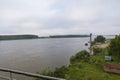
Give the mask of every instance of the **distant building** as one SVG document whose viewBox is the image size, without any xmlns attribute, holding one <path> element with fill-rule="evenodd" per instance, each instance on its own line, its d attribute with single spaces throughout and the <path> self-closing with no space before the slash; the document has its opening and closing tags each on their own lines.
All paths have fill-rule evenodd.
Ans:
<svg viewBox="0 0 120 80">
<path fill-rule="evenodd" d="M 120 74 L 120 64 L 105 64 L 104 67 L 104 71 L 109 72 L 116 73 Z"/>
</svg>

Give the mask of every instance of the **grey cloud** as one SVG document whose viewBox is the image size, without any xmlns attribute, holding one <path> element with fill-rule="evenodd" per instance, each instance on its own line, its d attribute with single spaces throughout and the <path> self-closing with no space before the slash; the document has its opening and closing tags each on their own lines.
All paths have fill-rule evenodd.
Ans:
<svg viewBox="0 0 120 80">
<path fill-rule="evenodd" d="M 83 34 L 93 32 L 91 33 L 98 34 L 119 34 L 120 26 L 120 9 L 119 11 L 120 5 L 119 6 L 120 2 L 119 0 L 43 0 L 0 0 L 0 29 L 0 34 L 22 34 L 26 33 L 43 35 L 56 34 Z M 103 31 L 102 29 L 104 29 L 104 33 Z"/>
</svg>

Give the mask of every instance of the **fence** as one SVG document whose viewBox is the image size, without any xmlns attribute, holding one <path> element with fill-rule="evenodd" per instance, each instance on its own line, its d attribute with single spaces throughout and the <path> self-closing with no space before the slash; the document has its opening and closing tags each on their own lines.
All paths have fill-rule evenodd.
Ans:
<svg viewBox="0 0 120 80">
<path fill-rule="evenodd" d="M 10 75 L 9 80 L 14 80 L 13 77 L 12 73 L 13 74 L 17 74 L 31 77 L 37 78 L 41 80 L 41 79 L 44 80 L 66 80 L 64 79 L 58 78 L 47 76 L 36 74 L 26 72 L 15 70 L 13 70 L 5 68 L 0 68 L 0 71 L 4 72 L 8 72 Z"/>
</svg>

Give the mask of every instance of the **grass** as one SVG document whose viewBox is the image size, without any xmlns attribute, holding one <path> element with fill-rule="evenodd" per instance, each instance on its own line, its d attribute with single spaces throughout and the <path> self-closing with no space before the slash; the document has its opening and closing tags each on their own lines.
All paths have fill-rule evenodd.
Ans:
<svg viewBox="0 0 120 80">
<path fill-rule="evenodd" d="M 103 65 L 107 62 L 104 61 L 104 57 L 105 53 L 103 53 L 107 50 L 103 49 L 103 51 L 99 53 L 98 53 L 95 55 L 91 56 L 90 61 L 91 62 L 78 62 L 74 65 L 68 67 L 68 73 L 66 79 L 69 80 L 120 80 L 120 75 L 118 74 L 108 73 L 103 70 Z"/>
<path fill-rule="evenodd" d="M 72 61 L 72 62 L 69 66 L 65 67 L 62 67 L 58 68 L 54 71 L 49 71 L 46 73 L 43 74 L 45 75 L 50 76 L 63 78 L 67 80 L 120 80 L 120 74 L 118 74 L 108 73 L 104 71 L 103 66 L 106 62 L 107 63 L 106 61 L 105 63 L 104 56 L 107 55 L 108 55 L 107 48 L 103 48 L 105 49 L 101 49 L 101 51 L 98 51 L 95 55 L 91 56 L 90 55 L 88 59 L 86 56 L 84 58 L 82 57 L 83 60 L 76 59 L 78 60 Z M 110 63 L 117 63 L 117 60 L 116 60 L 112 62 L 108 62 Z M 79 53 L 82 54 L 80 53 L 84 51 L 82 51 L 76 54 L 80 56 Z M 84 56 L 83 53 L 82 56 Z M 115 58 L 114 56 L 113 58 Z M 74 60 L 73 58 L 72 60 Z M 44 73 L 40 73 L 42 74 Z"/>
</svg>

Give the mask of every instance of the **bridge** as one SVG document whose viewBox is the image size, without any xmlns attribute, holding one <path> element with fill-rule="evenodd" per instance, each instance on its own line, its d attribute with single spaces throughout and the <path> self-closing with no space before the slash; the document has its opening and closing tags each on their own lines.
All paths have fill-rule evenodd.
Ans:
<svg viewBox="0 0 120 80">
<path fill-rule="evenodd" d="M 37 74 L 25 72 L 21 71 L 15 70 L 4 68 L 0 68 L 0 71 L 3 72 L 9 73 L 9 77 L 3 76 L 5 77 L 1 76 L 0 75 L 0 80 L 17 80 L 15 79 L 14 78 L 13 74 L 21 75 L 30 77 L 35 78 L 42 80 L 66 80 L 64 79 L 58 78 L 47 76 Z"/>
</svg>

